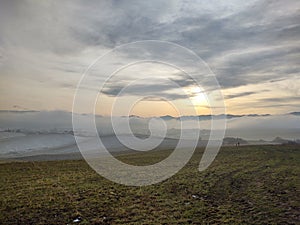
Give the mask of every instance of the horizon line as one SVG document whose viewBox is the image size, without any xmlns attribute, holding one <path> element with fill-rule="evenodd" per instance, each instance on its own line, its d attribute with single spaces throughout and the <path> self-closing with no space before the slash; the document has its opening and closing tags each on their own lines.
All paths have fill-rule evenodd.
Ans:
<svg viewBox="0 0 300 225">
<path fill-rule="evenodd" d="M 184 117 L 202 117 L 217 116 L 242 117 L 247 116 L 254 117 L 265 116 L 284 115 L 300 115 L 300 111 L 292 111 L 294 112 L 289 112 L 278 114 L 271 114 L 267 113 L 261 114 L 252 113 L 246 114 L 234 114 L 230 113 L 226 114 L 208 114 L 188 115 L 176 116 L 172 116 L 168 114 L 157 116 L 142 116 L 133 114 L 129 115 L 120 115 L 115 117 L 130 117 L 149 118 L 158 118 L 167 117 L 176 119 Z M 49 112 L 59 112 L 73 114 L 73 112 L 72 111 L 60 110 L 18 110 L 0 109 L 0 113 L 30 113 Z M 74 114 L 83 115 L 93 115 L 101 117 L 110 117 L 109 115 L 105 115 L 88 113 L 76 113 Z"/>
</svg>

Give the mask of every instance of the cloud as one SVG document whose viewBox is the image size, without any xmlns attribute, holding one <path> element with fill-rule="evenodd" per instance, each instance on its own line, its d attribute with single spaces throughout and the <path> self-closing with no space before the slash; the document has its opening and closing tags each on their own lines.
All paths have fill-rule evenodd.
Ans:
<svg viewBox="0 0 300 225">
<path fill-rule="evenodd" d="M 230 99 L 240 97 L 251 95 L 257 93 L 252 91 L 250 92 L 246 92 L 235 94 L 230 95 L 226 95 L 225 98 L 229 98 Z"/>
<path fill-rule="evenodd" d="M 273 81 L 279 85 L 283 84 L 279 79 L 292 84 L 299 78 L 300 71 L 299 58 L 299 38 L 300 34 L 299 23 L 300 17 L 299 12 L 300 4 L 297 0 L 279 1 L 268 0 L 240 2 L 235 0 L 223 2 L 217 1 L 132 1 L 128 2 L 116 1 L 84 1 L 34 2 L 27 0 L 21 2 L 17 1 L 0 1 L 0 74 L 2 81 L 1 88 L 5 95 L 1 100 L 6 102 L 5 98 L 11 98 L 11 105 L 7 102 L 6 108 L 23 103 L 22 95 L 30 99 L 34 98 L 36 102 L 30 101 L 26 103 L 26 108 L 41 108 L 41 102 L 60 102 L 58 97 L 69 95 L 69 101 L 72 102 L 72 96 L 66 92 L 75 88 L 85 68 L 97 57 L 109 50 L 119 45 L 134 41 L 154 39 L 174 42 L 192 50 L 205 60 L 216 75 L 221 86 L 225 90 L 248 85 Z M 175 91 L 173 87 L 164 83 L 144 83 L 144 85 L 135 85 L 127 94 L 139 96 L 144 93 L 164 96 L 173 99 L 181 99 L 184 95 Z M 107 87 L 103 92 L 108 95 L 115 96 L 124 85 L 120 79 L 120 83 L 116 83 Z M 192 85 L 193 81 L 183 76 L 176 77 L 172 75 L 172 79 L 181 86 L 186 87 Z M 300 91 L 296 84 L 287 90 L 287 100 Z M 227 96 L 231 98 L 237 98 L 254 94 L 252 90 Z M 129 52 L 124 57 L 135 59 L 139 52 Z M 157 55 L 168 54 L 162 49 L 154 49 L 153 53 Z M 173 54 L 174 62 L 180 62 L 180 56 Z M 53 89 L 58 94 L 50 95 Z M 19 95 L 13 94 L 17 88 Z M 3 83 L 9 83 L 6 88 Z M 23 86 L 19 84 L 22 79 Z M 33 87 L 29 91 L 27 87 Z"/>
<path fill-rule="evenodd" d="M 137 78 L 141 75 L 139 74 L 135 76 L 129 73 L 132 71 L 126 72 L 118 76 L 112 78 L 106 82 L 104 87 L 100 92 L 104 94 L 110 96 L 141 96 L 146 98 L 144 100 L 158 101 L 157 100 L 165 98 L 170 100 L 183 99 L 191 96 L 193 94 L 185 92 L 185 88 L 196 86 L 196 82 L 189 76 L 181 72 L 180 73 L 176 72 L 175 74 L 170 73 L 161 77 L 159 70 L 156 74 L 144 74 L 143 78 Z M 144 67 L 146 71 L 147 64 Z"/>
<path fill-rule="evenodd" d="M 277 98 L 275 97 L 271 98 L 267 98 L 263 99 L 264 101 L 275 102 L 280 102 L 285 100 L 286 99 L 283 95 L 283 97 L 277 97 Z M 300 100 L 300 96 L 292 96 L 294 97 L 289 97 L 287 98 L 291 101 L 295 101 Z"/>
</svg>

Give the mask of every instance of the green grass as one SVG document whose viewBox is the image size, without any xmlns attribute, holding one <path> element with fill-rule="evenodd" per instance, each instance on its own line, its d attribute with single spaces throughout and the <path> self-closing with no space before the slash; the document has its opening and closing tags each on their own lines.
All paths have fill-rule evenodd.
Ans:
<svg viewBox="0 0 300 225">
<path fill-rule="evenodd" d="M 82 221 L 78 224 L 295 224 L 300 223 L 300 187 L 300 146 L 246 146 L 242 147 L 223 147 L 214 163 L 206 170 L 200 173 L 197 169 L 202 153 L 201 149 L 197 150 L 190 162 L 177 174 L 164 182 L 154 185 L 143 187 L 130 187 L 116 184 L 105 179 L 96 173 L 83 160 L 42 162 L 13 162 L 0 164 L 0 224 L 73 224 L 73 220 L 80 215 Z M 169 151 L 155 151 L 150 153 L 122 155 L 118 156 L 122 161 L 140 165 L 156 162 L 168 156 Z"/>
</svg>

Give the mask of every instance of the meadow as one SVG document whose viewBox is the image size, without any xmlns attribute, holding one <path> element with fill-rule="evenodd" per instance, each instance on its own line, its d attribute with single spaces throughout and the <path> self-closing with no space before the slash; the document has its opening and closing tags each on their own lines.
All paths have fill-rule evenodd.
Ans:
<svg viewBox="0 0 300 225">
<path fill-rule="evenodd" d="M 203 149 L 198 149 L 188 164 L 174 176 L 158 184 L 142 187 L 130 187 L 114 183 L 102 177 L 92 170 L 84 160 L 73 160 L 30 162 L 1 162 L 0 167 L 0 224 L 300 224 L 300 149 L 299 145 L 281 146 L 255 146 L 223 147 L 213 164 L 206 170 L 202 172 L 197 171 Z M 152 164 L 168 156 L 171 151 L 165 150 L 151 152 L 123 154 L 116 156 L 122 161 L 138 165 Z"/>
</svg>

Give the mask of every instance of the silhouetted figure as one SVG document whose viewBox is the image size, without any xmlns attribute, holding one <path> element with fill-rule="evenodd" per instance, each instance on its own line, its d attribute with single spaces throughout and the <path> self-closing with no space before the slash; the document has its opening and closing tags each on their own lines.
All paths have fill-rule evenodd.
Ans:
<svg viewBox="0 0 300 225">
<path fill-rule="evenodd" d="M 240 143 L 237 137 L 236 142 L 237 140 L 236 145 L 236 147 L 240 146 Z"/>
</svg>

